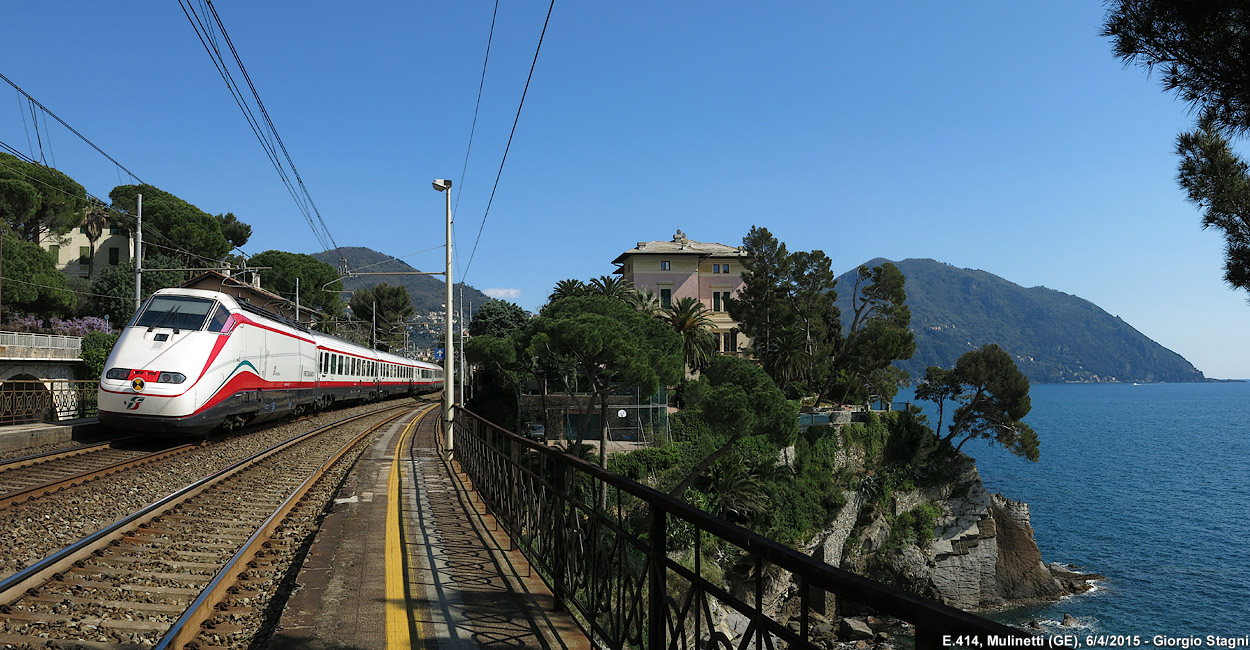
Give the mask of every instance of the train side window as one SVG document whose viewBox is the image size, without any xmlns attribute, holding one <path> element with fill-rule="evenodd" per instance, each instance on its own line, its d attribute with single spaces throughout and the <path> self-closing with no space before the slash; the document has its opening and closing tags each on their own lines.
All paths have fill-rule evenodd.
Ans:
<svg viewBox="0 0 1250 650">
<path fill-rule="evenodd" d="M 207 326 L 207 330 L 211 332 L 216 332 L 220 333 L 228 331 L 228 324 L 230 323 L 231 313 L 223 306 L 218 304 Z"/>
</svg>

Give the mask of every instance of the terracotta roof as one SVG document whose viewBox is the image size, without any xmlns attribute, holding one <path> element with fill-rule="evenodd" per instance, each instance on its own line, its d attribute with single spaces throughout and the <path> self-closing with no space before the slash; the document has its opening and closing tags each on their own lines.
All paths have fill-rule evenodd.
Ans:
<svg viewBox="0 0 1250 650">
<path fill-rule="evenodd" d="M 626 251 L 613 260 L 613 264 L 623 264 L 626 258 L 636 255 L 656 254 L 675 255 L 697 255 L 703 257 L 745 257 L 749 255 L 739 247 L 729 246 L 723 244 L 699 242 L 688 239 L 689 238 L 679 229 L 670 241 L 637 242 L 636 248 Z"/>
</svg>

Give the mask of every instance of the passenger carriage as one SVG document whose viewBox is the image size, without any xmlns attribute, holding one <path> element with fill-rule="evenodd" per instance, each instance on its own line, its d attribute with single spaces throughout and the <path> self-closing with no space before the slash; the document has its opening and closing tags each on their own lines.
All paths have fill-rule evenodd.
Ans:
<svg viewBox="0 0 1250 650">
<path fill-rule="evenodd" d="M 303 325 L 220 292 L 185 288 L 161 290 L 152 295 L 122 332 L 107 361 L 99 389 L 99 419 L 111 427 L 150 432 L 200 434 L 221 426 L 229 428 L 318 409 L 336 402 L 369 401 L 397 395 L 423 393 L 441 389 L 442 372 L 440 367 L 385 353 L 312 331 Z"/>
</svg>

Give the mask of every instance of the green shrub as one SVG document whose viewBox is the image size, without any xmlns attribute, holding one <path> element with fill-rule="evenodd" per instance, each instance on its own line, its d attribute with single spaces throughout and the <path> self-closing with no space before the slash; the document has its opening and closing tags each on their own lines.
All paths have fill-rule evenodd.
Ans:
<svg viewBox="0 0 1250 650">
<path fill-rule="evenodd" d="M 675 441 L 690 441 L 711 434 L 711 429 L 707 422 L 695 412 L 689 411 L 681 411 L 670 416 L 669 421 L 671 438 Z"/>
<path fill-rule="evenodd" d="M 924 549 L 935 539 L 935 529 L 936 521 L 940 514 L 939 508 L 933 503 L 926 501 L 918 506 L 912 511 L 915 517 L 915 527 L 917 539 L 917 545 Z"/>
<path fill-rule="evenodd" d="M 81 346 L 81 357 L 86 367 L 87 378 L 97 380 L 101 378 L 105 370 L 104 366 L 110 353 L 119 336 L 98 331 L 87 333 L 83 338 Z"/>
</svg>

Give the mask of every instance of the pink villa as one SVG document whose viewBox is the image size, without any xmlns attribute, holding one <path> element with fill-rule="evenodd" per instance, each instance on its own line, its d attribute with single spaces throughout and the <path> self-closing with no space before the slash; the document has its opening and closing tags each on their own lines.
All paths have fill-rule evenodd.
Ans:
<svg viewBox="0 0 1250 650">
<path fill-rule="evenodd" d="M 737 323 L 729 317 L 726 298 L 737 296 L 742 287 L 742 260 L 748 255 L 741 248 L 715 243 L 706 243 L 690 240 L 679 229 L 670 241 L 637 242 L 637 247 L 621 254 L 612 262 L 619 268 L 614 272 L 640 290 L 649 289 L 658 296 L 663 306 L 667 307 L 684 297 L 697 297 L 711 312 L 716 351 L 747 357 L 751 341 L 738 331 Z"/>
</svg>

